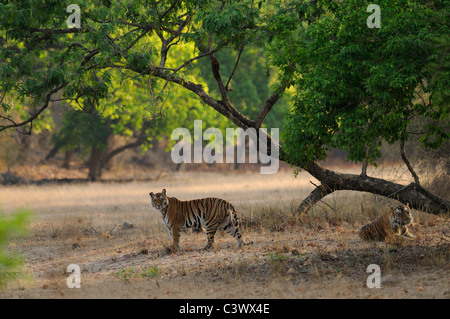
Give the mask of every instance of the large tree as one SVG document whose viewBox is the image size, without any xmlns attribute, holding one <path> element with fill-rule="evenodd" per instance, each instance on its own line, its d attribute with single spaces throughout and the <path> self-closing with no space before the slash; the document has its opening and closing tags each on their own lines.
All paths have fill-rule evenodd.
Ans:
<svg viewBox="0 0 450 319">
<path fill-rule="evenodd" d="M 81 28 L 67 28 L 65 8 L 74 1 L 38 1 L 0 1 L 0 20 L 2 48 L 0 73 L 3 109 L 0 130 L 23 127 L 30 131 L 32 123 L 45 112 L 55 92 L 63 90 L 63 99 L 89 101 L 84 111 L 92 113 L 96 106 L 112 92 L 111 73 L 117 71 L 124 77 L 143 77 L 177 85 L 193 93 L 204 103 L 241 128 L 260 128 L 269 114 L 289 87 L 295 87 L 296 93 L 279 159 L 307 171 L 322 183 L 302 203 L 299 210 L 304 211 L 325 195 L 338 190 L 364 191 L 395 198 L 416 208 L 434 213 L 448 212 L 450 203 L 431 194 L 421 186 L 418 179 L 408 186 L 368 176 L 364 168 L 361 175 L 341 174 L 317 164 L 332 146 L 347 150 L 351 161 L 374 164 L 380 155 L 379 147 L 382 141 L 403 143 L 412 137 L 406 129 L 412 117 L 424 117 L 429 123 L 420 138 L 426 147 L 439 147 L 448 139 L 448 129 L 440 123 L 448 118 L 448 1 L 378 1 L 381 11 L 381 28 L 369 28 L 367 24 L 369 2 L 365 1 L 158 1 L 77 1 L 81 11 Z M 238 69 L 240 53 L 252 47 L 265 48 L 269 68 L 279 73 L 278 79 L 256 113 L 240 110 L 230 97 L 239 87 L 233 86 L 235 71 L 224 77 L 219 56 L 226 50 L 234 50 Z M 217 88 L 216 95 L 210 94 L 205 81 L 195 76 L 196 64 L 200 59 L 208 61 L 211 75 Z M 170 62 L 170 56 L 180 56 L 179 47 L 192 43 L 196 46 L 189 56 L 183 56 L 183 62 Z M 21 101 L 24 118 L 20 120 L 12 118 L 13 101 Z M 269 137 L 268 145 L 269 151 L 272 144 Z"/>
<path fill-rule="evenodd" d="M 283 27 L 282 37 L 275 40 L 272 50 L 274 64 L 283 69 L 283 75 L 292 79 L 297 91 L 284 136 L 286 160 L 305 169 L 322 182 L 300 206 L 298 210 L 303 211 L 328 194 L 337 190 L 349 190 L 366 191 L 389 197 L 394 197 L 417 208 L 433 212 L 446 212 L 450 209 L 449 202 L 438 198 L 423 188 L 405 152 L 405 142 L 417 138 L 425 148 L 433 149 L 448 145 L 449 131 L 448 121 L 450 76 L 449 71 L 449 1 L 410 1 L 406 0 L 393 3 L 389 1 L 378 1 L 380 26 L 376 28 L 369 27 L 373 13 L 368 1 L 322 2 L 293 5 L 297 9 L 277 16 L 284 18 L 288 15 L 293 23 L 297 17 L 303 17 L 308 21 L 301 26 L 274 23 L 274 27 Z M 376 164 L 380 157 L 382 143 L 399 144 L 398 151 L 415 181 L 408 185 L 400 185 L 367 175 L 367 164 Z M 362 163 L 361 175 L 340 174 L 326 169 L 316 163 L 324 159 L 331 147 L 347 151 L 349 160 Z M 419 131 L 411 131 L 409 123 L 418 119 L 427 124 Z"/>
</svg>

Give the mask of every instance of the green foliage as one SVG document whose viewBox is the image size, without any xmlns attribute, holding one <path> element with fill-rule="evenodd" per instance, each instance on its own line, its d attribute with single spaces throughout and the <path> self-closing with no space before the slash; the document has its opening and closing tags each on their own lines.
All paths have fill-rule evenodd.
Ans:
<svg viewBox="0 0 450 319">
<path fill-rule="evenodd" d="M 224 43 L 228 43 L 237 49 L 244 43 L 248 42 L 253 35 L 256 22 L 259 12 L 253 5 L 253 1 L 210 1 L 210 4 L 204 6 L 203 10 L 196 15 L 196 22 L 202 25 L 201 34 L 205 35 L 213 34 L 218 37 L 217 41 L 221 41 Z"/>
<path fill-rule="evenodd" d="M 190 127 L 186 122 L 195 115 L 205 121 L 207 125 L 221 128 L 230 125 L 230 121 L 218 116 L 195 96 L 185 90 L 173 94 L 177 90 L 147 73 L 162 62 L 168 73 L 203 50 L 212 35 L 212 45 L 225 49 L 230 48 L 237 50 L 257 40 L 257 24 L 260 20 L 261 3 L 256 7 L 252 1 L 172 1 L 143 3 L 139 1 L 112 2 L 96 1 L 76 1 L 81 9 L 81 30 L 73 31 L 67 29 L 66 20 L 69 14 L 65 9 L 73 1 L 26 1 L 12 2 L 0 0 L 0 36 L 4 45 L 0 50 L 0 89 L 5 94 L 2 100 L 2 109 L 6 118 L 11 118 L 14 111 L 26 120 L 42 104 L 48 92 L 55 87 L 64 86 L 61 99 L 74 110 L 90 113 L 93 117 L 73 114 L 67 116 L 54 141 L 67 149 L 80 145 L 103 144 L 106 133 L 129 136 L 135 134 L 142 126 L 142 119 L 160 118 L 154 126 L 162 129 L 149 132 L 149 136 L 161 138 L 171 128 L 181 126 Z M 244 69 L 234 86 L 231 97 L 246 114 L 255 115 L 269 89 L 269 79 L 264 75 L 265 63 L 260 49 L 247 47 L 242 58 Z M 200 75 L 195 67 L 199 61 L 193 61 L 190 65 L 177 73 L 183 80 L 204 83 L 204 88 L 208 93 L 208 86 L 214 83 Z M 237 53 L 230 50 L 219 56 L 225 58 L 224 64 L 229 77 Z M 186 16 L 193 16 L 187 20 L 186 32 L 172 31 Z M 42 128 L 52 129 L 52 121 L 43 115 L 35 122 L 42 123 Z M 162 45 L 169 37 L 173 37 L 169 54 L 164 58 Z M 160 103 L 169 96 L 168 107 L 161 111 L 154 104 L 156 98 Z M 90 121 L 83 125 L 74 126 L 84 120 Z M 276 121 L 283 116 L 271 116 Z M 254 53 L 259 58 L 252 60 Z M 185 117 L 186 113 L 193 115 Z"/>
<path fill-rule="evenodd" d="M 381 9 L 381 28 L 368 28 L 366 21 L 370 14 L 366 10 L 371 1 L 255 1 L 213 0 L 191 1 L 77 1 L 81 9 L 81 30 L 68 30 L 66 24 L 67 13 L 64 9 L 73 1 L 12 1 L 2 0 L 0 4 L 0 67 L 1 116 L 0 129 L 16 114 L 26 119 L 40 107 L 51 89 L 64 85 L 61 99 L 76 112 L 82 111 L 91 115 L 68 114 L 54 141 L 69 149 L 79 145 L 102 148 L 109 134 L 137 137 L 144 128 L 146 140 L 142 147 L 150 147 L 152 137 L 162 139 L 178 126 L 192 128 L 193 119 L 202 119 L 205 126 L 222 128 L 231 126 L 231 122 L 204 104 L 208 100 L 202 92 L 192 93 L 198 87 L 221 103 L 222 97 L 207 52 L 214 52 L 220 63 L 220 74 L 230 102 L 244 115 L 254 120 L 262 106 L 272 92 L 281 86 L 293 86 L 295 90 L 290 111 L 286 96 L 271 110 L 264 126 L 282 128 L 285 154 L 288 161 L 303 167 L 312 161 L 323 160 L 330 149 L 337 148 L 347 151 L 349 160 L 376 163 L 383 141 L 390 143 L 409 139 L 408 125 L 412 118 L 421 117 L 428 123 L 417 136 L 426 147 L 437 148 L 448 140 L 449 88 L 449 1 L 381 0 L 377 2 Z M 51 128 L 52 122 L 41 115 L 38 122 L 42 128 Z M 239 63 L 229 84 L 228 80 L 240 55 Z M 284 123 L 284 113 L 289 113 L 288 122 Z M 74 125 L 86 121 L 91 125 Z"/>
<path fill-rule="evenodd" d="M 28 211 L 18 211 L 12 216 L 7 217 L 0 212 L 0 288 L 5 285 L 9 281 L 19 277 L 18 268 L 22 264 L 22 259 L 18 256 L 5 251 L 10 240 L 16 236 L 25 234 L 26 227 L 30 214 Z"/>
<path fill-rule="evenodd" d="M 160 271 L 157 264 L 147 268 L 142 269 L 140 268 L 135 269 L 134 267 L 124 268 L 122 268 L 120 272 L 116 273 L 117 276 L 123 280 L 128 282 L 133 278 L 152 278 L 157 277 L 160 273 Z"/>
<path fill-rule="evenodd" d="M 158 265 L 154 265 L 154 266 L 147 268 L 141 271 L 141 277 L 149 278 L 153 278 L 159 275 L 160 271 L 158 267 Z"/>
<path fill-rule="evenodd" d="M 81 155 L 87 156 L 92 146 L 103 152 L 107 151 L 108 136 L 117 135 L 136 139 L 144 125 L 144 140 L 140 146 L 144 150 L 151 148 L 154 137 L 160 140 L 168 137 L 176 127 L 185 127 L 193 131 L 193 124 L 195 119 L 202 119 L 205 126 L 224 122 L 219 120 L 220 116 L 205 105 L 192 93 L 172 84 L 165 85 L 162 81 L 152 80 L 152 84 L 148 84 L 147 80 L 143 78 L 133 79 L 128 78 L 117 80 L 115 75 L 112 81 L 113 91 L 107 98 L 100 100 L 94 114 L 83 112 L 84 106 L 78 107 L 78 111 L 70 111 L 64 114 L 62 124 L 52 137 L 55 146 L 63 150 L 75 149 L 81 147 L 82 151 Z M 76 110 L 79 102 L 74 100 L 71 107 Z"/>
<path fill-rule="evenodd" d="M 270 261 L 275 262 L 280 262 L 288 260 L 290 258 L 287 256 L 282 254 L 274 253 L 272 253 L 272 252 L 268 254 Z"/>
<path fill-rule="evenodd" d="M 80 112 L 68 112 L 64 114 L 61 128 L 52 136 L 55 146 L 62 150 L 69 150 L 84 146 L 83 149 L 85 153 L 89 151 L 91 147 L 99 148 L 102 152 L 106 150 L 107 140 L 110 130 L 107 119 L 96 115 Z"/>
<path fill-rule="evenodd" d="M 381 156 L 380 149 L 382 141 L 393 142 L 409 139 L 408 124 L 413 117 L 425 117 L 430 124 L 424 128 L 420 139 L 426 147 L 438 148 L 450 135 L 443 124 L 449 115 L 449 63 L 448 50 L 449 44 L 448 1 L 413 1 L 405 0 L 396 2 L 378 1 L 381 11 L 381 28 L 368 29 L 366 22 L 369 15 L 366 11 L 369 1 L 355 1 L 335 2 L 317 1 L 317 6 L 324 8 L 324 13 L 303 29 L 291 28 L 289 36 L 297 41 L 273 42 L 272 48 L 273 62 L 283 70 L 285 76 L 291 76 L 297 89 L 294 103 L 284 135 L 287 156 L 301 167 L 310 162 L 325 159 L 327 150 L 337 148 L 348 151 L 348 160 L 374 162 Z M 295 63 L 295 69 L 286 69 L 286 60 Z"/>
</svg>

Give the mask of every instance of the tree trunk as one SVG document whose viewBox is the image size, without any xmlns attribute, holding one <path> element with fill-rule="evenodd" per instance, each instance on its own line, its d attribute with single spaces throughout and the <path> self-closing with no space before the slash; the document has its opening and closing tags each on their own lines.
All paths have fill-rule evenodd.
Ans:
<svg viewBox="0 0 450 319">
<path fill-rule="evenodd" d="M 70 168 L 70 164 L 72 157 L 74 153 L 74 150 L 70 149 L 72 150 L 68 150 L 65 152 L 64 161 L 62 167 L 68 169 Z"/>
<path fill-rule="evenodd" d="M 135 141 L 129 143 L 112 150 L 103 152 L 98 148 L 92 147 L 89 161 L 88 162 L 89 173 L 88 174 L 88 178 L 90 181 L 94 181 L 100 178 L 104 168 L 109 167 L 112 158 L 117 155 L 129 149 L 135 148 L 141 146 L 146 140 L 147 136 L 145 130 L 150 126 L 150 122 L 145 121 L 141 128 L 140 134 L 137 136 Z M 113 136 L 109 135 L 107 141 L 107 149 L 111 148 L 113 143 Z"/>
<path fill-rule="evenodd" d="M 239 164 L 237 160 L 237 150 L 238 148 L 237 141 L 233 147 L 234 147 L 234 170 L 238 170 L 239 168 Z"/>
<path fill-rule="evenodd" d="M 95 147 L 92 147 L 90 157 L 88 163 L 88 168 L 89 170 L 88 175 L 88 179 L 91 181 L 95 181 L 101 177 L 103 165 L 103 152 L 101 152 L 99 148 Z"/>
</svg>

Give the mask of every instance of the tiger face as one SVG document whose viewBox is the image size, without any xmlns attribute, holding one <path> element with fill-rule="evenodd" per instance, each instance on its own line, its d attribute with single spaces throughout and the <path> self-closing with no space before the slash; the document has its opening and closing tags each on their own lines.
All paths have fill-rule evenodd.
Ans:
<svg viewBox="0 0 450 319">
<path fill-rule="evenodd" d="M 157 193 L 155 194 L 152 192 L 149 193 L 150 196 L 152 201 L 152 206 L 161 211 L 165 209 L 168 206 L 169 202 L 169 201 L 166 195 L 166 189 L 163 189 L 161 193 Z"/>
<path fill-rule="evenodd" d="M 372 240 L 382 241 L 392 235 L 398 235 L 408 239 L 413 239 L 417 237 L 410 233 L 408 227 L 414 222 L 408 205 L 405 206 L 399 206 L 395 208 L 392 207 L 375 221 L 365 225 L 361 229 L 359 235 L 363 240 L 371 241 Z"/>
<path fill-rule="evenodd" d="M 411 225 L 413 218 L 410 212 L 408 205 L 404 206 L 398 206 L 397 208 L 393 209 L 393 212 L 391 216 L 391 223 L 394 228 L 403 227 Z"/>
</svg>

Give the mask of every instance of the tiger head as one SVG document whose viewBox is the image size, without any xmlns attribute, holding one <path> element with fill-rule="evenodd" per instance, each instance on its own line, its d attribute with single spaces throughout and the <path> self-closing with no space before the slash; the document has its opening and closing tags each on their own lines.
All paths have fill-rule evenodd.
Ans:
<svg viewBox="0 0 450 319">
<path fill-rule="evenodd" d="M 152 206 L 161 211 L 165 209 L 169 204 L 169 201 L 166 195 L 166 189 L 163 189 L 161 193 L 157 193 L 155 194 L 152 192 L 149 193 L 150 196 L 152 201 Z"/>
<path fill-rule="evenodd" d="M 399 227 L 404 226 L 408 226 L 412 223 L 413 219 L 412 214 L 411 216 L 410 210 L 408 205 L 404 206 L 398 206 L 398 207 L 394 209 L 392 208 L 391 222 L 393 226 Z"/>
</svg>

